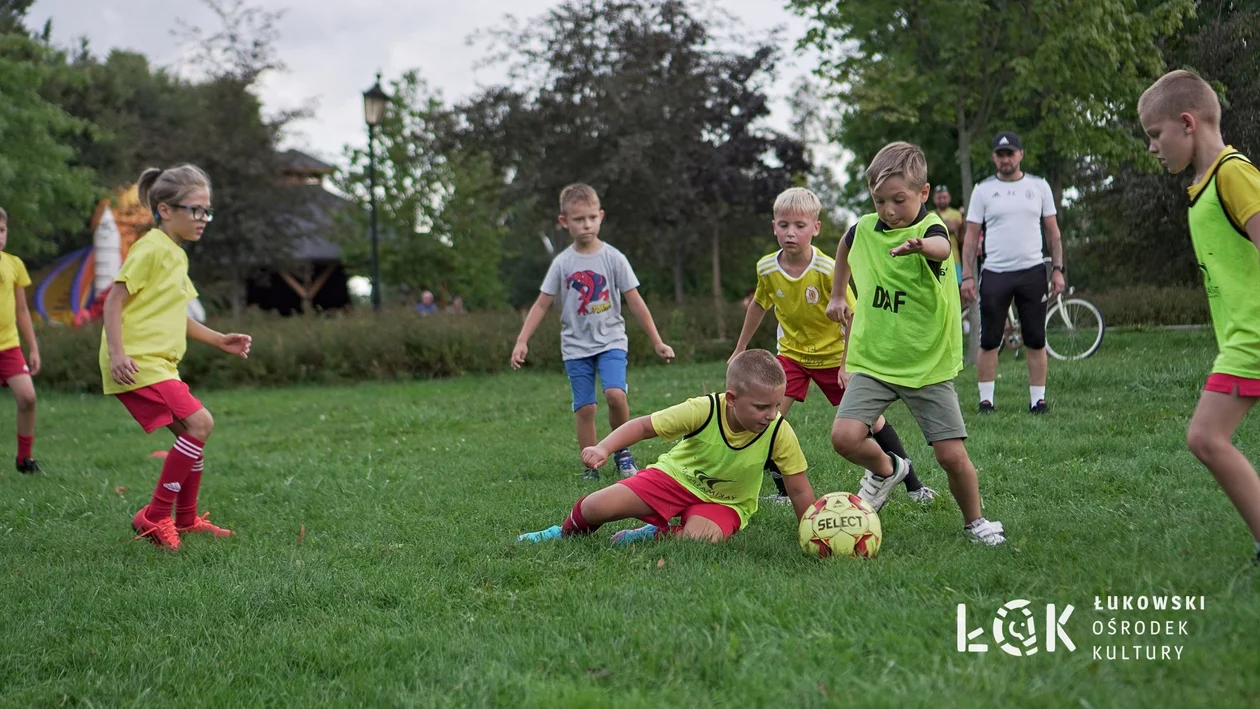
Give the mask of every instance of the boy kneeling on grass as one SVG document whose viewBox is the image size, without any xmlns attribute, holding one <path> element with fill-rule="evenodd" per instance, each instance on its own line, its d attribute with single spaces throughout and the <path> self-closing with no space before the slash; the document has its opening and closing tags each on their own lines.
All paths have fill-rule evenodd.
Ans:
<svg viewBox="0 0 1260 709">
<path fill-rule="evenodd" d="M 633 476 L 579 499 L 563 524 L 521 535 L 517 541 L 533 543 L 592 533 L 605 523 L 634 518 L 647 522 L 646 526 L 613 534 L 612 542 L 622 544 L 668 535 L 719 543 L 743 528 L 757 509 L 763 470 L 771 460 L 782 474 L 785 487 L 798 519 L 816 499 L 805 473 L 806 461 L 794 431 L 778 412 L 786 385 L 785 371 L 772 353 L 758 349 L 745 351 L 732 358 L 727 367 L 726 392 L 693 398 L 675 406 L 626 422 L 598 444 L 582 450 L 582 461 L 595 470 L 614 452 L 649 438 L 681 439 L 672 449 Z M 680 524 L 669 524 L 677 516 Z"/>
</svg>

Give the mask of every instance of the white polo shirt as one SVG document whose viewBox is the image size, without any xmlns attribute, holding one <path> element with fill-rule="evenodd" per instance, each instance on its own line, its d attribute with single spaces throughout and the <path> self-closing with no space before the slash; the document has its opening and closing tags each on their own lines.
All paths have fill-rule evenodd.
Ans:
<svg viewBox="0 0 1260 709">
<path fill-rule="evenodd" d="M 994 176 L 983 181 L 974 187 L 966 217 L 968 222 L 983 225 L 985 229 L 983 244 L 984 261 L 983 270 L 997 272 L 1013 272 L 1041 265 L 1043 258 L 1042 217 L 1057 215 L 1051 187 L 1045 179 L 1025 173 L 1018 181 L 1003 181 Z"/>
</svg>

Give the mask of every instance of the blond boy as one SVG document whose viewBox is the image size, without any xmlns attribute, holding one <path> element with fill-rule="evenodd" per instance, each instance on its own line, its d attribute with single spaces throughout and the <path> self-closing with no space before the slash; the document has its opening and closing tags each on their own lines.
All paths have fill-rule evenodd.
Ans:
<svg viewBox="0 0 1260 709">
<path fill-rule="evenodd" d="M 849 380 L 832 429 L 833 448 L 844 457 L 867 470 L 861 484 L 863 498 L 879 506 L 909 471 L 908 460 L 881 450 L 867 433 L 890 404 L 900 398 L 914 416 L 949 480 L 950 490 L 962 511 L 966 536 L 994 547 L 1005 542 L 1003 525 L 982 518 L 977 475 L 963 444 L 967 434 L 952 379 L 962 369 L 959 288 L 947 278 L 954 271 L 951 247 L 944 222 L 924 207 L 929 195 L 926 158 L 919 147 L 899 141 L 882 148 L 865 172 L 876 212 L 864 216 L 847 232 L 838 249 L 827 317 L 849 326 L 851 334 L 844 375 Z M 857 305 L 851 307 L 843 289 L 852 275 Z"/>
<path fill-rule="evenodd" d="M 638 291 L 639 281 L 624 254 L 599 239 L 604 212 L 595 189 L 583 184 L 572 184 L 561 191 L 559 223 L 569 231 L 574 243 L 555 257 L 540 289 L 541 293 L 527 315 L 510 359 L 514 369 L 520 369 L 528 353 L 528 341 L 554 302 L 559 298 L 561 314 L 561 351 L 571 386 L 579 451 L 596 445 L 596 375 L 603 387 L 609 410 L 610 428 L 617 429 L 629 419 L 626 376 L 628 339 L 621 311 L 623 297 L 652 342 L 656 354 L 667 363 L 675 357 L 672 348 L 661 340 L 650 312 Z M 628 448 L 616 451 L 613 459 L 622 478 L 634 475 L 638 469 Z M 582 479 L 598 480 L 598 469 L 587 467 Z"/>
<path fill-rule="evenodd" d="M 1139 119 L 1149 139 L 1149 149 L 1169 172 L 1177 174 L 1192 166 L 1195 180 L 1189 188 L 1189 228 L 1198 264 L 1206 288 L 1219 352 L 1190 423 L 1187 437 L 1189 449 L 1208 468 L 1247 524 L 1255 540 L 1256 560 L 1260 564 L 1260 479 L 1250 461 L 1231 443 L 1235 430 L 1260 397 L 1260 251 L 1260 171 L 1242 154 L 1224 143 L 1220 128 L 1221 106 L 1213 88 L 1197 74 L 1182 70 L 1166 74 L 1145 91 L 1138 104 Z"/>
<path fill-rule="evenodd" d="M 833 289 L 834 261 L 811 243 L 821 230 L 820 213 L 823 205 L 813 191 L 800 187 L 787 189 L 775 200 L 772 227 L 780 249 L 758 261 L 756 288 L 731 360 L 744 351 L 768 311 L 773 310 L 778 324 L 778 359 L 786 374 L 786 388 L 780 409 L 785 418 L 794 402 L 805 402 L 811 380 L 815 382 L 832 406 L 839 405 L 845 392 L 840 375 L 845 363 L 845 337 L 841 327 L 826 316 L 827 301 Z M 872 435 L 883 450 L 907 458 L 904 447 L 894 428 L 881 417 L 874 423 Z M 911 468 L 904 482 L 912 500 L 926 503 L 935 499 L 935 492 L 921 483 Z M 786 503 L 787 496 L 781 473 L 771 470 L 778 492 L 771 500 Z M 853 304 L 852 289 L 846 289 L 846 298 Z"/>
</svg>

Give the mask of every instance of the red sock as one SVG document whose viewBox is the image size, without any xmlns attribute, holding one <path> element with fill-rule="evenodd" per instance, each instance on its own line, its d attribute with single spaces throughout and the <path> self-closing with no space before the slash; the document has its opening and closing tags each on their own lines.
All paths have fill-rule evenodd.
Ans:
<svg viewBox="0 0 1260 709">
<path fill-rule="evenodd" d="M 591 525 L 586 521 L 581 512 L 581 506 L 585 496 L 576 502 L 570 514 L 562 524 L 562 536 L 583 535 L 589 534 L 597 530 L 602 525 Z"/>
<path fill-rule="evenodd" d="M 190 473 L 185 480 L 176 498 L 175 509 L 175 519 L 177 527 L 187 527 L 191 525 L 197 516 L 198 492 L 204 466 L 204 455 L 196 460 Z"/>
<path fill-rule="evenodd" d="M 172 507 L 184 483 L 189 476 L 197 459 L 201 457 L 204 444 L 186 433 L 178 436 L 166 459 L 146 515 L 150 521 L 156 522 L 170 516 Z"/>
<path fill-rule="evenodd" d="M 17 438 L 17 461 L 20 462 L 31 456 L 34 436 L 24 436 L 18 433 Z"/>
</svg>

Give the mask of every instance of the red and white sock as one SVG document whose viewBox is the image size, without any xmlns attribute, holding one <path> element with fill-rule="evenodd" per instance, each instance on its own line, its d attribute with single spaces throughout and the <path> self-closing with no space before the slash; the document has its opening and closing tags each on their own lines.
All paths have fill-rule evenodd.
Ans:
<svg viewBox="0 0 1260 709">
<path fill-rule="evenodd" d="M 172 507 L 198 459 L 202 456 L 204 443 L 185 433 L 178 436 L 163 465 L 162 472 L 150 503 L 146 515 L 149 520 L 155 522 L 171 515 Z"/>
<path fill-rule="evenodd" d="M 175 516 L 176 526 L 182 528 L 192 525 L 197 515 L 199 488 L 204 467 L 204 455 L 196 460 L 189 475 L 185 480 L 177 494 L 175 506 Z"/>
<path fill-rule="evenodd" d="M 570 514 L 562 524 L 562 536 L 583 535 L 589 534 L 597 530 L 601 525 L 590 525 L 585 519 L 581 511 L 581 507 L 585 497 L 583 497 L 576 502 Z"/>
</svg>

